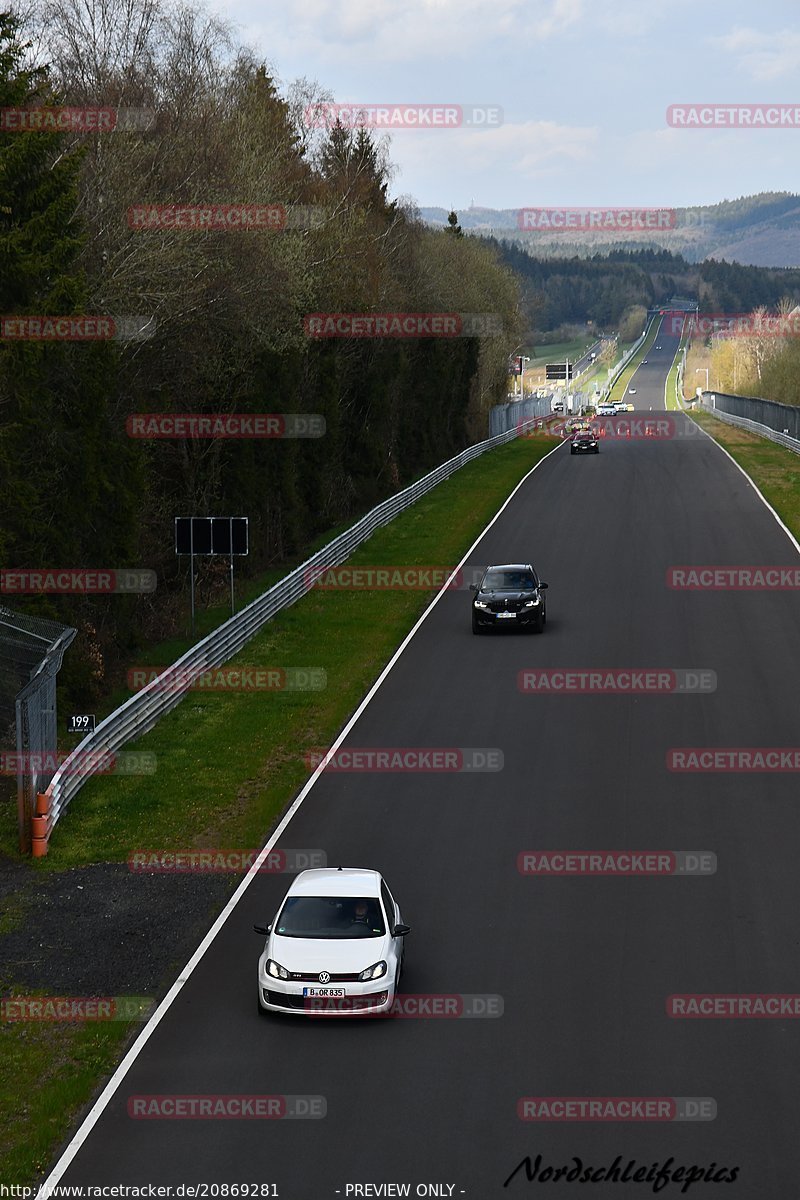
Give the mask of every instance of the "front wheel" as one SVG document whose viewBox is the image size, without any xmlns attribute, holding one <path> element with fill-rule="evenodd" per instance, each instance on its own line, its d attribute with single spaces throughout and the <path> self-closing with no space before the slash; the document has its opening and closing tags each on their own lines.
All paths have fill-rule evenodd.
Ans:
<svg viewBox="0 0 800 1200">
<path fill-rule="evenodd" d="M 539 635 L 544 632 L 545 622 L 545 617 L 542 613 L 532 624 L 532 629 L 533 633 Z"/>
<path fill-rule="evenodd" d="M 473 612 L 472 619 L 472 633 L 475 635 L 479 635 L 483 633 L 483 630 Z"/>
</svg>

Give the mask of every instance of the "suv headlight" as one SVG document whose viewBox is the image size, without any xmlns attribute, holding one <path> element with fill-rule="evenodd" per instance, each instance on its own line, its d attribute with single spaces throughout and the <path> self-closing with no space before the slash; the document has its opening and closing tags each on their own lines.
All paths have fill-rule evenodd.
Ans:
<svg viewBox="0 0 800 1200">
<path fill-rule="evenodd" d="M 475 608 L 487 609 L 489 608 L 489 604 L 478 599 L 473 601 Z"/>
<path fill-rule="evenodd" d="M 387 962 L 382 960 L 369 967 L 360 973 L 358 977 L 359 981 L 366 981 L 380 978 L 387 973 Z"/>
<path fill-rule="evenodd" d="M 269 959 L 266 965 L 266 969 L 268 974 L 274 977 L 282 979 L 288 979 L 289 975 L 288 971 L 274 960 Z"/>
<path fill-rule="evenodd" d="M 524 607 L 531 607 L 535 606 L 541 602 L 541 598 L 537 595 L 535 599 L 530 600 L 526 601 Z"/>
</svg>

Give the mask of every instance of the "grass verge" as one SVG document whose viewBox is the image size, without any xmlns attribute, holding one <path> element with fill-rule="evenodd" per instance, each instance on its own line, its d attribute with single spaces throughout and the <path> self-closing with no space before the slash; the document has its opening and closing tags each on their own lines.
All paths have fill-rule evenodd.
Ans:
<svg viewBox="0 0 800 1200">
<path fill-rule="evenodd" d="M 61 1024 L 48 1021 L 3 1022 L 0 1031 L 2 1066 L 0 1074 L 0 1180 L 7 1185 L 31 1185 L 48 1167 L 56 1146 L 65 1136 L 70 1118 L 91 1096 L 99 1080 L 110 1074 L 120 1057 L 129 1026 L 120 1022 Z"/>
<path fill-rule="evenodd" d="M 690 413 L 691 417 L 731 454 L 734 459 L 748 474 L 796 538 L 800 539 L 800 463 L 795 453 L 769 440 L 718 420 L 703 410 L 697 409 Z"/>
</svg>

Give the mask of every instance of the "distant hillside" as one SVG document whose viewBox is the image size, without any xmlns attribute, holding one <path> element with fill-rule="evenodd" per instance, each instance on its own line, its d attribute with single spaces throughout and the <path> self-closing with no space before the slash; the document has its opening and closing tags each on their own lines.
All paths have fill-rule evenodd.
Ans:
<svg viewBox="0 0 800 1200">
<path fill-rule="evenodd" d="M 694 263 L 708 258 L 764 267 L 800 267 L 800 195 L 784 192 L 761 194 L 701 207 L 675 209 L 674 227 L 660 232 L 621 232 L 616 234 L 606 231 L 574 232 L 519 229 L 517 209 L 500 210 L 476 207 L 458 210 L 459 223 L 465 231 L 510 241 L 539 257 L 585 256 L 617 250 L 666 249 Z M 447 208 L 420 208 L 421 219 L 434 226 L 446 225 L 448 212 Z"/>
</svg>

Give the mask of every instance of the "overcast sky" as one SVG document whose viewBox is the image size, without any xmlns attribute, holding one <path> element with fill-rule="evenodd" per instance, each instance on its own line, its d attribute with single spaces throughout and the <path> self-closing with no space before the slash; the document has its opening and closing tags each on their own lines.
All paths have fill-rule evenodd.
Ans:
<svg viewBox="0 0 800 1200">
<path fill-rule="evenodd" d="M 797 164 L 800 159 L 800 128 L 683 130 L 667 126 L 666 109 L 672 104 L 695 102 L 800 103 L 800 7 L 797 0 L 729 1 L 705 0 L 449 0 L 207 0 L 211 8 L 225 12 L 267 60 L 283 84 L 302 76 L 315 80 L 339 102 L 498 106 L 503 120 L 490 130 L 467 128 L 395 131 L 391 136 L 391 158 L 397 167 L 393 195 L 409 195 L 421 206 L 513 208 L 546 205 L 695 205 L 762 191 L 798 189 Z"/>
</svg>

